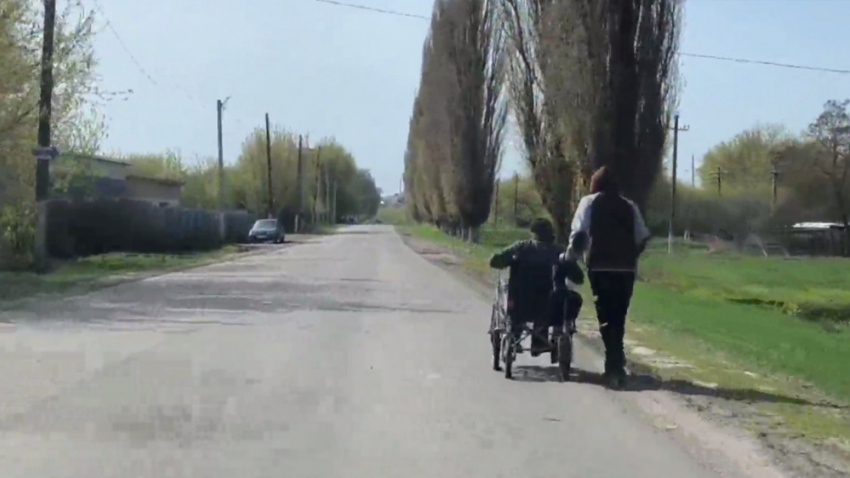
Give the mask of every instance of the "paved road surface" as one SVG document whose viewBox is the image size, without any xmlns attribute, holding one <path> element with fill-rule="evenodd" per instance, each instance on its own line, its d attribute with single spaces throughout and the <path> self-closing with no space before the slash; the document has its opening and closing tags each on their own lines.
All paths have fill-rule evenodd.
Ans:
<svg viewBox="0 0 850 478">
<path fill-rule="evenodd" d="M 640 478 L 712 476 L 663 433 L 645 421 L 612 392 L 590 384 L 562 384 L 546 381 L 546 373 L 533 367 L 518 373 L 523 380 L 509 381 L 489 369 L 489 345 L 485 334 L 490 306 L 456 280 L 416 255 L 387 227 L 351 227 L 337 235 L 241 260 L 122 286 L 62 303 L 43 303 L 28 311 L 0 316 L 17 324 L 0 326 L 0 474 L 4 477 L 121 477 L 464 478 L 525 477 Z M 583 368 L 599 368 L 595 358 L 578 357 Z M 522 358 L 520 365 L 547 365 L 544 359 Z"/>
</svg>

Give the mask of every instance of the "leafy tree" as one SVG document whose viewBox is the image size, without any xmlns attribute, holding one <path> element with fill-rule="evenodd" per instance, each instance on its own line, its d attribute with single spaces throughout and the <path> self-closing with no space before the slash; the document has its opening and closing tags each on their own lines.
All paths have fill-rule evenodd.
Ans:
<svg viewBox="0 0 850 478">
<path fill-rule="evenodd" d="M 4 211 L 6 223 L 13 222 L 17 225 L 0 232 L 0 255 L 16 255 L 21 246 L 20 240 L 2 236 L 25 227 L 34 228 L 34 203 L 35 162 L 30 151 L 36 142 L 39 98 L 42 19 L 41 3 L 28 0 L 4 0 L 0 5 L 0 115 L 0 208 Z M 105 134 L 105 125 L 102 117 L 93 106 L 96 102 L 110 100 L 110 94 L 98 89 L 95 61 L 92 48 L 94 36 L 92 13 L 78 0 L 68 1 L 57 13 L 54 52 L 53 143 L 63 151 L 96 152 Z M 16 234 L 16 238 L 32 237 L 32 234 Z M 10 240 L 19 246 L 9 247 Z"/>
<path fill-rule="evenodd" d="M 471 241 L 477 241 L 479 226 L 486 221 L 490 213 L 495 177 L 502 156 L 502 142 L 507 111 L 502 98 L 504 71 L 503 41 L 494 2 L 483 0 L 440 0 L 437 5 L 438 14 L 432 27 L 433 53 L 439 60 L 440 73 L 430 78 L 436 88 L 430 91 L 441 96 L 441 117 L 449 135 L 441 139 L 447 144 L 446 167 L 441 169 L 446 198 L 460 222 L 461 233 Z M 441 141 L 440 137 L 430 137 L 431 143 Z"/>
<path fill-rule="evenodd" d="M 698 171 L 702 185 L 715 184 L 718 167 L 722 172 L 722 191 L 734 194 L 745 194 L 759 196 L 766 199 L 770 197 L 771 180 L 771 171 L 776 161 L 778 150 L 794 139 L 781 124 L 760 125 L 742 132 L 734 137 L 711 148 L 704 157 Z"/>
<path fill-rule="evenodd" d="M 850 195 L 848 195 L 848 172 L 850 172 L 850 113 L 848 113 L 849 100 L 840 101 L 830 100 L 824 106 L 824 110 L 810 126 L 808 132 L 813 141 L 819 146 L 820 153 L 815 156 L 812 166 L 825 178 L 831 193 L 835 210 L 837 217 L 844 227 L 845 235 L 844 254 L 850 256 L 850 228 L 847 223 L 850 219 Z"/>
<path fill-rule="evenodd" d="M 565 85 L 563 98 L 555 103 L 560 106 L 558 113 L 565 118 L 573 151 L 583 155 L 585 147 L 594 167 L 609 166 L 617 176 L 625 194 L 643 207 L 661 170 L 664 149 L 671 115 L 677 104 L 679 82 L 676 57 L 678 51 L 683 0 L 564 0 L 551 10 L 558 13 L 548 23 L 551 27 L 549 51 L 558 51 L 558 45 L 567 45 L 548 68 L 558 80 L 551 83 Z"/>
</svg>

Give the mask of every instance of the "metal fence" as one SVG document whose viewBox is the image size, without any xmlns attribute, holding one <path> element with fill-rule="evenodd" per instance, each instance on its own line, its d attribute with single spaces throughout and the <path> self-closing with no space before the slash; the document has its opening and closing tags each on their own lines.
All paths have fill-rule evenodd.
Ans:
<svg viewBox="0 0 850 478">
<path fill-rule="evenodd" d="M 51 256 L 59 258 L 77 257 L 112 252 L 174 253 L 214 249 L 228 243 L 243 242 L 255 219 L 254 215 L 244 212 L 229 212 L 221 213 L 214 211 L 158 206 L 147 202 L 127 199 L 96 199 L 79 201 L 63 200 L 51 200 L 47 207 L 47 248 Z"/>
</svg>

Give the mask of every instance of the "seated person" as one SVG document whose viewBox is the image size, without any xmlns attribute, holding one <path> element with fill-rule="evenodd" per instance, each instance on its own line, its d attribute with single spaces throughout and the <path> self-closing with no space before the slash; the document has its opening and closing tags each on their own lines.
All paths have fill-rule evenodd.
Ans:
<svg viewBox="0 0 850 478">
<path fill-rule="evenodd" d="M 580 234 L 573 238 L 573 244 L 569 251 L 561 255 L 553 271 L 553 288 L 550 306 L 550 326 L 554 328 L 553 335 L 563 332 L 572 333 L 576 332 L 575 323 L 584 301 L 578 291 L 578 287 L 584 283 L 584 274 L 578 263 L 578 257 L 585 247 L 587 240 L 586 234 Z"/>
<path fill-rule="evenodd" d="M 552 271 L 558 262 L 558 258 L 565 252 L 564 248 L 554 243 L 555 236 L 553 227 L 550 221 L 541 218 L 534 221 L 531 226 L 532 239 L 518 241 L 492 256 L 490 260 L 490 267 L 498 269 L 510 268 L 520 277 L 512 277 L 510 283 L 513 288 L 509 293 L 514 304 L 511 310 L 512 332 L 518 338 L 524 323 L 532 322 L 537 333 L 532 338 L 532 355 L 536 356 L 549 349 L 548 343 L 540 339 L 547 334 L 550 296 L 552 289 Z M 522 351 L 518 344 L 518 352 Z"/>
</svg>

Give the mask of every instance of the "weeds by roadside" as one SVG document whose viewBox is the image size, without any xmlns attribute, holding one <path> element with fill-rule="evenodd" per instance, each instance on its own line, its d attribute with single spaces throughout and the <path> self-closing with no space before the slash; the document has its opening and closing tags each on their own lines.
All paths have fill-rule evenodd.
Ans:
<svg viewBox="0 0 850 478">
<path fill-rule="evenodd" d="M 0 309 L 14 301 L 40 295 L 47 295 L 71 293 L 82 293 L 115 283 L 140 274 L 158 272 L 169 272 L 203 265 L 225 259 L 245 250 L 238 246 L 228 246 L 218 250 L 200 253 L 174 254 L 153 254 L 115 253 L 88 257 L 61 263 L 50 273 L 41 275 L 30 272 L 0 272 Z"/>
</svg>

